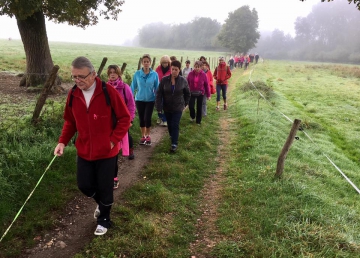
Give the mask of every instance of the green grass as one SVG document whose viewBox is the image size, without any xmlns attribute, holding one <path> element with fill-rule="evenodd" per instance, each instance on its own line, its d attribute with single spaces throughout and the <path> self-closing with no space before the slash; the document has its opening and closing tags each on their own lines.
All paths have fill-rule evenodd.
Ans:
<svg viewBox="0 0 360 258">
<path fill-rule="evenodd" d="M 116 226 L 104 236 L 95 238 L 76 257 L 118 257 L 122 254 L 128 257 L 190 257 L 189 245 L 195 240 L 197 219 L 201 216 L 200 203 L 202 199 L 200 194 L 206 180 L 216 172 L 217 146 L 223 143 L 217 138 L 223 118 L 229 125 L 227 133 L 228 144 L 223 146 L 227 154 L 224 158 L 224 174 L 214 236 L 218 235 L 220 240 L 206 257 L 357 257 L 360 251 L 358 194 L 322 154 L 328 155 L 335 163 L 356 185 L 360 187 L 359 164 L 359 85 L 356 68 L 348 65 L 338 65 L 297 62 L 267 61 L 256 66 L 250 78 L 268 100 L 264 101 L 248 82 L 250 73 L 240 70 L 233 71 L 229 96 L 229 109 L 224 117 L 224 112 L 214 113 L 214 98 L 208 103 L 209 113 L 201 128 L 188 122 L 188 110 L 184 115 L 180 127 L 179 151 L 173 156 L 168 153 L 170 142 L 166 136 L 156 148 L 153 156 L 143 171 L 143 179 L 125 192 L 114 206 L 112 213 Z M 14 105 L 13 100 L 6 97 L 0 106 L 3 113 L 0 123 L 1 131 L 0 136 L 0 218 L 3 228 L 7 227 L 52 158 L 52 152 L 61 129 L 63 100 L 48 103 L 41 123 L 36 127 L 30 127 L 28 113 L 32 110 L 34 103 Z M 4 241 L 1 245 L 0 256 L 17 257 L 22 248 L 34 245 L 32 238 L 44 229 L 55 228 L 54 219 L 64 203 L 76 195 L 74 148 L 70 147 L 63 158 L 56 160 Z M 65 74 L 69 72 L 69 65 L 74 56 L 89 54 L 94 62 L 100 63 L 103 56 L 108 56 L 108 63 L 128 62 L 130 69 L 136 69 L 139 56 L 146 52 L 159 57 L 168 50 L 133 49 L 109 46 L 84 45 L 52 43 L 52 51 L 55 64 L 60 64 Z M 290 131 L 291 123 L 281 113 L 292 119 L 302 119 L 302 126 L 311 139 L 299 131 L 300 140 L 294 142 L 287 157 L 283 177 L 277 180 L 274 176 L 278 156 Z M 0 68 L 19 73 L 23 68 L 15 69 L 13 64 L 22 59 L 17 50 L 22 45 L 17 42 L 0 41 L 0 46 L 11 44 L 0 60 Z M 183 52 L 190 57 L 204 55 L 196 52 Z M 136 126 L 132 132 L 136 140 L 140 135 Z M 171 51 L 173 55 L 181 56 L 182 51 Z M 119 58 L 110 59 L 111 55 Z"/>
<path fill-rule="evenodd" d="M 117 46 L 110 46 L 79 43 L 71 43 L 49 42 L 52 57 L 54 65 L 60 66 L 59 75 L 64 82 L 70 82 L 70 74 L 71 62 L 78 56 L 85 56 L 89 58 L 97 71 L 104 57 L 108 58 L 104 69 L 102 73 L 102 77 L 107 78 L 106 73 L 106 67 L 111 64 L 116 64 L 120 66 L 124 63 L 127 63 L 126 71 L 131 75 L 137 70 L 139 59 L 143 54 L 148 53 L 152 58 L 156 58 L 154 70 L 159 65 L 160 59 L 163 55 L 176 56 L 179 61 L 183 60 L 183 66 L 185 66 L 186 57 L 190 60 L 192 64 L 202 55 L 215 60 L 220 56 L 224 56 L 224 53 L 217 52 L 203 51 L 200 54 L 198 51 L 176 50 L 141 48 L 136 48 Z M 11 41 L 0 39 L 0 71 L 5 71 L 14 73 L 16 74 L 25 72 L 26 62 L 26 58 L 22 43 L 20 40 L 11 40 Z"/>
</svg>

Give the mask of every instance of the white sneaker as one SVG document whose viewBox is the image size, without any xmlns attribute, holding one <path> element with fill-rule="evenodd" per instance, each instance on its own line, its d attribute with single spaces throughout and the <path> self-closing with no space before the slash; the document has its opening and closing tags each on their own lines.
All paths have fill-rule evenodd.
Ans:
<svg viewBox="0 0 360 258">
<path fill-rule="evenodd" d="M 158 124 L 161 126 L 163 126 L 164 122 L 162 121 Z"/>
<path fill-rule="evenodd" d="M 98 204 L 94 212 L 94 218 L 97 219 L 100 215 L 99 205 Z"/>
<path fill-rule="evenodd" d="M 107 232 L 107 228 L 104 227 L 100 225 L 97 225 L 97 227 L 94 233 L 96 235 L 101 236 L 99 235 L 103 235 Z"/>
<path fill-rule="evenodd" d="M 167 121 L 163 121 L 162 124 L 162 126 L 167 127 L 168 125 L 167 126 Z"/>
</svg>

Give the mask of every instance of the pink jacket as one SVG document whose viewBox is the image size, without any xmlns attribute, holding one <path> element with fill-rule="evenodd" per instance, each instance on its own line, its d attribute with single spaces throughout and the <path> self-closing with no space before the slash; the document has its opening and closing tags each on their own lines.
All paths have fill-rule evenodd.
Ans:
<svg viewBox="0 0 360 258">
<path fill-rule="evenodd" d="M 187 78 L 188 83 L 190 91 L 202 91 L 202 95 L 205 95 L 205 93 L 208 99 L 211 95 L 209 86 L 208 79 L 206 75 L 201 69 L 199 73 L 198 73 L 194 70 L 190 72 Z M 195 76 L 199 76 L 197 87 L 196 89 L 195 85 Z"/>
</svg>

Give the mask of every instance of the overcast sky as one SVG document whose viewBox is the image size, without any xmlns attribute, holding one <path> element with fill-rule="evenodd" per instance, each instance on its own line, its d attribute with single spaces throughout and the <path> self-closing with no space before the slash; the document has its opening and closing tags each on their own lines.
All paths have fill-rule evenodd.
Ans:
<svg viewBox="0 0 360 258">
<path fill-rule="evenodd" d="M 196 17 L 209 17 L 223 24 L 229 13 L 244 5 L 249 5 L 251 10 L 255 8 L 259 15 L 259 31 L 272 31 L 275 29 L 279 29 L 294 36 L 294 23 L 297 17 L 305 17 L 310 13 L 313 5 L 319 3 L 321 0 L 306 0 L 304 3 L 299 0 L 206 0 L 199 1 L 193 0 L 126 0 L 117 21 L 100 19 L 98 25 L 88 27 L 83 29 L 65 24 L 57 24 L 47 21 L 47 33 L 49 41 L 83 42 L 86 43 L 118 45 L 127 40 L 134 38 L 137 34 L 139 29 L 146 24 L 154 22 L 162 22 L 166 24 L 175 24 L 186 23 L 192 20 Z M 20 37 L 15 19 L 7 16 L 0 16 L 0 38 L 7 38 L 20 39 Z"/>
</svg>

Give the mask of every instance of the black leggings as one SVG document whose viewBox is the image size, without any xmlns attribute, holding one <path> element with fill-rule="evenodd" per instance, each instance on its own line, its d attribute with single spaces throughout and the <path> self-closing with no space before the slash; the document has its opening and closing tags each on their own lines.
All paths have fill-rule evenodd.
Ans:
<svg viewBox="0 0 360 258">
<path fill-rule="evenodd" d="M 148 102 L 140 101 L 136 101 L 136 106 L 138 113 L 140 125 L 140 127 L 144 127 L 149 128 L 151 127 L 151 120 L 155 102 Z"/>
</svg>

